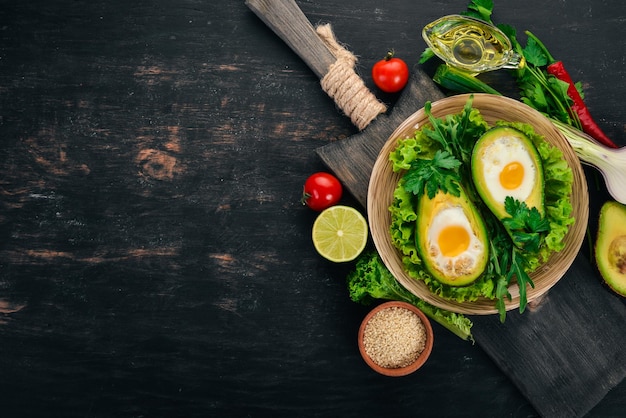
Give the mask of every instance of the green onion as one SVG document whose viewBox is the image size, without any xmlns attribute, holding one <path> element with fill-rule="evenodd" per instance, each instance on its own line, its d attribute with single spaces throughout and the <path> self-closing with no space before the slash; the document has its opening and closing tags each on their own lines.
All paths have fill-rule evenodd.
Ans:
<svg viewBox="0 0 626 418">
<path fill-rule="evenodd" d="M 503 95 L 496 90 L 469 73 L 446 64 L 442 64 L 437 69 L 433 77 L 434 81 L 443 87 L 449 90 L 461 93 L 475 93 L 479 92 L 499 95 Z"/>
</svg>

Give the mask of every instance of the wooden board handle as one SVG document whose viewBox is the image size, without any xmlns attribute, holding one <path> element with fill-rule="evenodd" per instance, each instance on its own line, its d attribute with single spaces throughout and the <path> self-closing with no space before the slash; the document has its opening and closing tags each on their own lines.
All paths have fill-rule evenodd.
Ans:
<svg viewBox="0 0 626 418">
<path fill-rule="evenodd" d="M 326 75 L 330 66 L 337 60 L 317 34 L 314 28 L 294 0 L 246 0 L 245 4 L 293 50 L 316 74 L 321 79 Z"/>
</svg>

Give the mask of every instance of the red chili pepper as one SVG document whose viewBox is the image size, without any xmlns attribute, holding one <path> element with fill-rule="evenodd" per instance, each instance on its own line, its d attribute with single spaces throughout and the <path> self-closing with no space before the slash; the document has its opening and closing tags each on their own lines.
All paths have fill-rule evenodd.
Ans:
<svg viewBox="0 0 626 418">
<path fill-rule="evenodd" d="M 547 59 L 549 64 L 546 69 L 547 73 L 553 75 L 558 79 L 567 83 L 568 85 L 567 95 L 574 101 L 570 107 L 573 114 L 577 115 L 583 131 L 601 143 L 612 148 L 619 148 L 603 131 L 595 121 L 591 115 L 589 110 L 586 105 L 567 70 L 566 70 L 562 61 L 557 61 L 549 52 L 543 43 L 533 34 L 529 31 L 525 31 L 526 35 L 530 38 L 532 38 L 544 53 Z"/>
<path fill-rule="evenodd" d="M 584 102 L 571 77 L 565 68 L 562 61 L 555 61 L 548 65 L 546 69 L 548 73 L 553 75 L 560 80 L 568 83 L 567 95 L 574 101 L 570 108 L 575 112 L 579 119 L 583 130 L 585 132 L 601 143 L 612 148 L 619 148 L 602 130 L 592 117 L 589 110 Z"/>
</svg>

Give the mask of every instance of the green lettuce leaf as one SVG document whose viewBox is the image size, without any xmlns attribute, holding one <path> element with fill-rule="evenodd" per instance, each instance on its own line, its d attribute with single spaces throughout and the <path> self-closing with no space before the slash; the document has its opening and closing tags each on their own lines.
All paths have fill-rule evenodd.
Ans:
<svg viewBox="0 0 626 418">
<path fill-rule="evenodd" d="M 473 340 L 471 330 L 473 323 L 464 315 L 451 312 L 434 306 L 420 299 L 401 285 L 386 267 L 376 251 L 368 251 L 359 256 L 356 262 L 355 269 L 349 273 L 346 280 L 350 298 L 355 302 L 367 305 L 378 299 L 404 301 L 414 305 L 430 318 L 443 326 L 464 340 Z"/>
</svg>

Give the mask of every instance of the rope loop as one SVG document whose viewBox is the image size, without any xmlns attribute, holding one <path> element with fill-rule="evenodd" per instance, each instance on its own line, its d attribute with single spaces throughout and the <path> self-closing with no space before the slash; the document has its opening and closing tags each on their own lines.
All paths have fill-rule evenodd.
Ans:
<svg viewBox="0 0 626 418">
<path fill-rule="evenodd" d="M 357 60 L 355 55 L 338 43 L 333 32 L 330 24 L 316 26 L 317 33 L 338 60 L 329 67 L 328 73 L 321 79 L 322 89 L 326 92 L 359 130 L 365 129 L 380 113 L 384 113 L 387 109 L 386 105 L 379 101 L 366 86 L 361 77 L 355 72 L 354 68 Z"/>
</svg>

